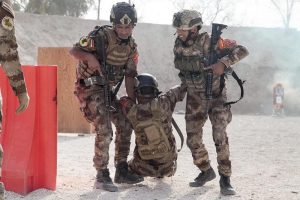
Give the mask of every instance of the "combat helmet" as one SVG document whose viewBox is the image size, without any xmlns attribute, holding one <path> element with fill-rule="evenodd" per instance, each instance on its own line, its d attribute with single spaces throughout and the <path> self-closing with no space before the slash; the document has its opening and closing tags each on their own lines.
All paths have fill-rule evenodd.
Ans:
<svg viewBox="0 0 300 200">
<path fill-rule="evenodd" d="M 138 94 L 139 95 L 151 97 L 157 97 L 160 93 L 160 91 L 158 89 L 158 83 L 156 79 L 153 75 L 146 73 L 142 73 L 135 78 L 135 90 Z"/>
<path fill-rule="evenodd" d="M 125 2 L 119 2 L 112 6 L 110 17 L 110 22 L 114 24 L 124 24 L 126 25 L 131 24 L 135 25 L 137 22 L 137 16 L 135 6 Z"/>
<path fill-rule="evenodd" d="M 189 30 L 193 28 L 194 27 L 198 27 L 199 25 L 199 29 L 201 28 L 203 23 L 201 15 L 198 11 L 194 10 L 183 10 L 178 12 L 173 15 L 173 27 L 178 28 L 184 30 Z"/>
</svg>

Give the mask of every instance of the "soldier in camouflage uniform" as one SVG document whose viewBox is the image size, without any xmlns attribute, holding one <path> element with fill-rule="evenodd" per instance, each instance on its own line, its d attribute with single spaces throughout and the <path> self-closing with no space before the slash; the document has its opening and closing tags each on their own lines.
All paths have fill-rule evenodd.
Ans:
<svg viewBox="0 0 300 200">
<path fill-rule="evenodd" d="M 23 112 L 28 106 L 29 102 L 29 98 L 26 87 L 25 82 L 18 55 L 17 46 L 15 35 L 14 20 L 14 13 L 12 9 L 12 5 L 10 0 L 0 0 L 0 23 L 1 21 L 0 28 L 0 63 L 4 71 L 9 79 L 10 84 L 15 94 L 19 100 L 19 106 L 16 111 L 18 113 Z M 2 182 L 0 184 L 0 200 L 4 199 L 4 186 Z M 2 103 L 0 98 L 0 133 L 2 129 Z M 0 173 L 1 173 L 3 153 L 3 149 L 0 143 Z"/>
<path fill-rule="evenodd" d="M 136 79 L 136 84 L 135 88 L 138 104 L 126 97 L 122 97 L 120 101 L 124 112 L 131 122 L 136 135 L 136 146 L 134 150 L 134 155 L 133 159 L 129 161 L 129 166 L 131 170 L 143 176 L 159 177 L 170 176 L 174 175 L 177 166 L 176 162 L 177 158 L 177 153 L 175 137 L 172 132 L 172 128 L 171 121 L 175 106 L 178 101 L 182 101 L 186 93 L 186 87 L 182 86 L 178 86 L 171 89 L 165 94 L 159 95 L 158 85 L 155 77 L 149 74 L 139 74 Z"/>
<path fill-rule="evenodd" d="M 94 125 L 96 133 L 95 144 L 94 166 L 97 172 L 95 187 L 114 192 L 119 189 L 113 184 L 109 175 L 109 171 L 107 167 L 109 159 L 109 145 L 111 142 L 113 134 L 111 124 L 111 120 L 116 127 L 115 156 L 115 160 L 116 172 L 114 182 L 119 183 L 137 183 L 143 181 L 143 177 L 136 175 L 128 170 L 127 157 L 129 153 L 132 129 L 130 124 L 119 108 L 119 101 L 116 96 L 112 97 L 112 105 L 117 110 L 108 113 L 105 101 L 105 93 L 103 85 L 103 76 L 108 75 L 109 87 L 112 93 L 114 88 L 125 78 L 125 85 L 128 96 L 135 101 L 134 86 L 134 78 L 137 74 L 137 67 L 138 57 L 137 46 L 132 36 L 132 31 L 137 21 L 136 11 L 133 5 L 123 2 L 113 5 L 110 17 L 113 27 L 106 26 L 102 27 L 96 27 L 88 36 L 81 38 L 79 42 L 70 50 L 70 54 L 80 61 L 77 70 L 77 80 L 75 86 L 75 94 L 80 102 L 80 108 L 87 120 Z M 106 55 L 105 59 L 108 70 L 108 74 L 105 73 L 99 61 L 103 60 L 97 51 L 95 44 L 98 38 L 102 38 L 104 34 L 105 53 Z"/>
<path fill-rule="evenodd" d="M 221 193 L 225 195 L 232 195 L 236 193 L 230 184 L 231 168 L 231 162 L 229 158 L 229 146 L 226 128 L 230 122 L 232 117 L 230 106 L 223 106 L 227 99 L 225 87 L 220 95 L 218 95 L 220 90 L 220 77 L 224 72 L 225 69 L 230 67 L 248 55 L 247 49 L 231 40 L 220 40 L 218 50 L 223 50 L 228 49 L 230 53 L 218 60 L 219 61 L 211 66 L 213 73 L 213 95 L 216 97 L 211 100 L 207 100 L 205 94 L 205 88 L 206 84 L 205 77 L 206 72 L 204 69 L 203 59 L 208 56 L 210 48 L 210 36 L 207 32 L 198 33 L 202 26 L 202 21 L 201 14 L 194 10 L 184 10 L 174 14 L 173 21 L 173 25 L 177 30 L 177 36 L 174 47 L 174 53 L 175 57 L 174 61 L 176 69 L 180 71 L 179 76 L 183 83 L 187 83 L 187 92 L 186 113 L 185 117 L 186 121 L 187 144 L 191 151 L 194 163 L 201 171 L 197 178 L 189 184 L 192 187 L 198 187 L 203 185 L 216 177 L 215 173 L 210 164 L 208 153 L 203 143 L 202 137 L 203 135 L 203 127 L 208 117 L 212 123 L 213 139 L 216 147 L 218 166 L 218 171 L 220 175 L 220 181 Z"/>
</svg>

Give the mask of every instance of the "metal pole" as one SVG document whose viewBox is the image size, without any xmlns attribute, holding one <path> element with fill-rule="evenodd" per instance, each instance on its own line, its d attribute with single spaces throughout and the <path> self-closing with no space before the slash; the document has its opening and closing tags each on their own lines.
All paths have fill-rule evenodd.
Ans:
<svg viewBox="0 0 300 200">
<path fill-rule="evenodd" d="M 131 0 L 128 0 L 128 2 L 131 6 Z"/>
<path fill-rule="evenodd" d="M 100 20 L 100 1 L 102 0 L 98 0 L 98 5 L 97 16 L 97 20 Z"/>
</svg>

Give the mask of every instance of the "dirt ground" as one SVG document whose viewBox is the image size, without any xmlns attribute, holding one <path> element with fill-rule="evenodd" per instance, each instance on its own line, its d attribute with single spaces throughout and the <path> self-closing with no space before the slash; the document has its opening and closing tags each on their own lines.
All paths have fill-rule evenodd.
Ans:
<svg viewBox="0 0 300 200">
<path fill-rule="evenodd" d="M 179 155 L 177 173 L 171 178 L 165 178 L 161 180 L 157 180 L 152 178 L 146 178 L 144 182 L 136 185 L 119 185 L 119 192 L 113 193 L 101 190 L 93 190 L 95 171 L 92 165 L 94 135 L 81 137 L 73 134 L 58 134 L 58 163 L 57 186 L 56 191 L 51 191 L 44 189 L 40 189 L 32 192 L 25 196 L 21 196 L 12 192 L 7 192 L 7 199 L 50 200 L 65 199 L 80 199 L 84 200 L 91 199 L 118 200 L 123 199 L 129 200 L 133 199 L 154 200 L 169 199 L 184 200 L 188 199 L 190 200 L 203 199 L 207 200 L 218 199 L 244 199 L 253 200 L 262 199 L 267 200 L 272 199 L 276 200 L 280 199 L 295 200 L 300 199 L 300 148 L 299 144 L 300 122 L 300 117 L 290 117 L 278 118 L 267 116 L 234 115 L 232 123 L 228 126 L 228 131 L 230 146 L 233 172 L 231 181 L 237 192 L 237 195 L 228 197 L 220 195 L 218 181 L 219 177 L 200 188 L 192 188 L 187 184 L 197 176 L 199 172 L 193 164 L 191 154 L 185 144 Z M 205 124 L 204 135 L 204 141 L 208 149 L 212 165 L 215 170 L 217 169 L 216 162 L 216 155 L 211 135 L 210 121 Z M 113 178 L 115 169 L 113 165 L 114 145 L 113 141 L 110 150 L 111 155 L 109 167 Z M 182 130 L 185 128 L 184 115 L 175 115 L 175 118 Z M 177 144 L 180 145 L 180 141 L 177 136 Z"/>
</svg>

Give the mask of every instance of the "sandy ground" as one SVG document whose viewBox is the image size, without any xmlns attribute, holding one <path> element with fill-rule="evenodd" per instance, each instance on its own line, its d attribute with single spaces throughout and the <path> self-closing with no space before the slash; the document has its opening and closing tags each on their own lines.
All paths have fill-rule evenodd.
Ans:
<svg viewBox="0 0 300 200">
<path fill-rule="evenodd" d="M 237 191 L 237 195 L 229 197 L 221 196 L 219 192 L 218 178 L 208 183 L 204 186 L 200 188 L 192 188 L 187 185 L 200 173 L 193 164 L 190 152 L 186 145 L 179 154 L 178 163 L 178 170 L 174 177 L 158 180 L 151 178 L 146 178 L 144 182 L 136 185 L 119 185 L 119 192 L 113 193 L 100 190 L 94 190 L 93 186 L 95 171 L 92 165 L 94 135 L 81 137 L 76 135 L 59 134 L 58 139 L 58 163 L 57 186 L 56 191 L 51 191 L 44 189 L 37 190 L 30 193 L 24 197 L 12 192 L 7 192 L 7 199 L 49 200 L 52 199 L 102 199 L 106 200 L 125 199 L 139 199 L 147 200 L 176 199 L 188 200 L 204 199 L 208 200 L 217 199 L 246 199 L 250 200 L 263 199 L 273 199 L 300 200 L 300 148 L 299 144 L 300 122 L 300 117 L 292 117 L 276 118 L 269 116 L 255 116 L 235 115 L 232 122 L 228 128 L 229 137 L 231 146 L 231 158 L 233 167 L 232 184 Z M 204 129 L 205 133 L 204 140 L 209 152 L 212 165 L 216 170 L 216 155 L 211 135 L 210 123 L 207 122 Z M 175 115 L 175 119 L 184 131 L 184 115 Z M 114 175 L 113 157 L 114 153 L 113 142 L 110 151 L 111 156 L 109 167 Z M 176 141 L 180 146 L 180 140 Z"/>
</svg>

